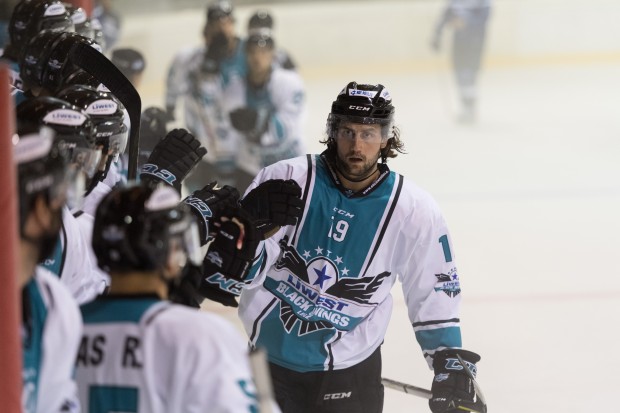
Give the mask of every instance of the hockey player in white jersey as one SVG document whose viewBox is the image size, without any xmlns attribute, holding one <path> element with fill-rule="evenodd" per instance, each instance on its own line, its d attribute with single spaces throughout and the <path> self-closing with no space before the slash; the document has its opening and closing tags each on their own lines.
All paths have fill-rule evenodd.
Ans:
<svg viewBox="0 0 620 413">
<path fill-rule="evenodd" d="M 203 282 L 212 284 L 229 293 L 240 294 L 239 313 L 252 345 L 267 348 L 277 400 L 285 413 L 349 412 L 372 413 L 383 411 L 380 350 L 392 310 L 391 290 L 397 279 L 401 281 L 412 327 L 423 354 L 435 373 L 430 408 L 435 413 L 485 410 L 476 399 L 471 380 L 457 360 L 460 355 L 473 371 L 480 356 L 462 348 L 459 314 L 460 282 L 447 225 L 436 203 L 430 195 L 412 182 L 388 168 L 386 161 L 404 150 L 398 129 L 393 124 L 394 109 L 390 94 L 382 85 L 370 85 L 351 82 L 337 95 L 327 121 L 327 148 L 321 155 L 309 155 L 279 162 L 263 169 L 258 175 L 241 203 L 254 217 L 268 216 L 269 202 L 261 202 L 257 185 L 271 179 L 292 180 L 302 188 L 303 214 L 296 224 L 283 227 L 263 243 L 249 276 L 237 283 L 222 282 L 218 273 L 205 271 Z"/>
<path fill-rule="evenodd" d="M 436 24 L 431 39 L 431 48 L 436 52 L 440 51 L 442 32 L 447 28 L 452 31 L 451 54 L 452 69 L 458 89 L 460 99 L 461 113 L 458 120 L 464 123 L 470 123 L 475 122 L 477 114 L 478 98 L 478 78 L 485 46 L 487 29 L 491 8 L 491 0 L 447 0 L 447 4 Z"/>
<path fill-rule="evenodd" d="M 79 169 L 74 179 L 79 183 L 76 196 L 83 197 L 85 190 L 85 180 L 92 180 L 95 176 L 101 160 L 101 150 L 95 147 L 94 127 L 89 115 L 85 114 L 77 107 L 65 101 L 51 97 L 38 97 L 26 100 L 18 106 L 16 111 L 18 124 L 27 124 L 31 123 L 48 126 L 55 131 L 57 141 L 68 151 L 71 164 Z M 104 291 L 107 283 L 104 276 L 91 272 L 90 268 L 96 268 L 96 263 L 90 260 L 89 247 L 77 221 L 71 212 L 69 206 L 64 206 L 61 229 L 56 247 L 42 262 L 48 270 L 60 277 L 62 283 L 66 285 L 79 303 L 87 302 Z"/>
<path fill-rule="evenodd" d="M 231 83 L 225 90 L 224 103 L 229 109 L 230 122 L 239 135 L 239 153 L 237 157 L 237 166 L 248 173 L 250 177 L 247 182 L 237 182 L 239 189 L 244 191 L 261 168 L 272 164 L 280 160 L 295 157 L 305 153 L 302 141 L 302 134 L 305 111 L 305 88 L 300 75 L 295 71 L 284 69 L 275 63 L 275 43 L 272 33 L 268 28 L 251 31 L 245 43 L 245 50 L 248 68 L 247 76 L 240 82 Z"/>
<path fill-rule="evenodd" d="M 20 269 L 19 280 L 22 290 L 22 339 L 23 361 L 23 386 L 22 401 L 24 413 L 78 412 L 77 389 L 72 377 L 75 358 L 82 330 L 82 323 L 77 304 L 68 291 L 55 276 L 36 264 L 51 253 L 56 244 L 61 226 L 62 209 L 67 198 L 68 189 L 75 181 L 63 151 L 53 140 L 53 130 L 21 125 L 18 130 L 19 138 L 14 147 L 14 158 L 16 162 L 19 189 L 20 233 Z"/>
<path fill-rule="evenodd" d="M 227 122 L 227 113 L 222 103 L 222 90 L 235 80 L 244 78 L 247 71 L 244 50 L 244 42 L 235 32 L 234 10 L 230 2 L 223 0 L 214 0 L 206 8 L 206 23 L 203 30 L 204 45 L 199 47 L 185 48 L 175 55 L 168 72 L 166 87 L 166 109 L 170 119 L 174 119 L 178 102 L 183 101 L 184 117 L 184 126 L 195 135 L 208 150 L 208 154 L 185 183 L 189 192 L 202 188 L 205 175 L 223 184 L 234 185 L 235 159 L 237 152 L 237 144 L 229 132 L 230 125 L 221 125 Z"/>
<path fill-rule="evenodd" d="M 188 260 L 198 264 L 202 259 L 196 224 L 192 214 L 174 189 L 164 185 L 153 188 L 142 185 L 115 189 L 104 198 L 97 209 L 93 237 L 93 246 L 100 266 L 110 273 L 112 281 L 109 294 L 81 307 L 85 323 L 84 332 L 76 362 L 76 374 L 81 402 L 85 411 L 92 413 L 116 411 L 160 413 L 177 412 L 257 412 L 257 401 L 248 359 L 248 348 L 245 341 L 232 325 L 218 316 L 170 303 L 167 299 L 170 284 L 177 282 L 182 268 Z"/>
</svg>

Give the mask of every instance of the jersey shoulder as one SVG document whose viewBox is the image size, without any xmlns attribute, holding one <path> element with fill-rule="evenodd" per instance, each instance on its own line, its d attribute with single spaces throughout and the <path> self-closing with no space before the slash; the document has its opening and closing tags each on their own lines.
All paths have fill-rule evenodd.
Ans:
<svg viewBox="0 0 620 413">
<path fill-rule="evenodd" d="M 441 210 L 435 198 L 426 190 L 418 185 L 413 181 L 402 176 L 402 186 L 397 205 L 397 208 L 401 209 L 406 215 L 410 215 L 417 220 L 434 220 L 441 217 Z"/>
<path fill-rule="evenodd" d="M 226 351 L 226 349 L 236 349 L 242 351 L 246 346 L 246 341 L 232 323 L 218 315 L 176 304 L 170 304 L 167 310 L 155 317 L 152 323 L 158 335 L 175 347 L 194 347 L 198 350 L 208 348 L 219 351 Z M 170 340 L 176 341 L 176 345 L 170 342 Z"/>
</svg>

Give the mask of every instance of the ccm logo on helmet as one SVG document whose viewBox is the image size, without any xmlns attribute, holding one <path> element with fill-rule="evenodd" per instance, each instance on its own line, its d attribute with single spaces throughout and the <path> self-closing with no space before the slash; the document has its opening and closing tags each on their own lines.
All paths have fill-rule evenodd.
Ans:
<svg viewBox="0 0 620 413">
<path fill-rule="evenodd" d="M 370 108 L 368 107 L 352 105 L 351 106 L 350 104 L 349 109 L 354 110 L 366 111 L 370 111 Z"/>
</svg>

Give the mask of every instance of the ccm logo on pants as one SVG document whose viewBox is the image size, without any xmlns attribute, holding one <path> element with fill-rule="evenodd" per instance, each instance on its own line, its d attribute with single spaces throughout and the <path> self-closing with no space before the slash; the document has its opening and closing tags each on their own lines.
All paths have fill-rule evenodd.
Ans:
<svg viewBox="0 0 620 413">
<path fill-rule="evenodd" d="M 350 398 L 352 392 L 348 392 L 346 393 L 339 393 L 325 394 L 324 396 L 324 400 L 332 400 L 341 399 Z"/>
</svg>

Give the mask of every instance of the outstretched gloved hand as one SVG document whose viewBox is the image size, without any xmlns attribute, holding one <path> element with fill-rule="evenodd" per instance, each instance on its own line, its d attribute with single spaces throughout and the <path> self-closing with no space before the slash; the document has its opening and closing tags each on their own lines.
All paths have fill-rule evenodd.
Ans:
<svg viewBox="0 0 620 413">
<path fill-rule="evenodd" d="M 254 220 L 260 238 L 265 239 L 266 235 L 270 235 L 277 227 L 288 225 L 295 225 L 303 213 L 303 202 L 301 198 L 301 187 L 293 180 L 274 179 L 265 181 L 249 192 L 240 202 L 241 207 L 251 215 Z"/>
<path fill-rule="evenodd" d="M 184 129 L 173 129 L 160 141 L 156 145 L 147 161 L 142 167 L 140 174 L 140 180 L 144 182 L 148 185 L 156 185 L 162 182 L 172 186 L 180 193 L 182 181 L 205 155 L 207 151 L 194 136 Z"/>
<path fill-rule="evenodd" d="M 196 217 L 199 224 L 200 237 L 202 245 L 206 244 L 209 240 L 210 234 L 209 222 L 215 222 L 225 213 L 237 207 L 240 195 L 237 189 L 231 186 L 225 185 L 221 188 L 216 182 L 212 182 L 201 189 L 195 191 L 183 200 L 184 203 L 188 204 Z"/>
<path fill-rule="evenodd" d="M 217 273 L 227 278 L 242 280 L 246 277 L 252 265 L 260 239 L 254 223 L 252 217 L 241 208 L 236 207 L 230 209 L 217 219 L 212 222 L 213 232 L 213 241 L 209 244 L 209 248 L 203 262 L 203 274 L 205 278 Z"/>
</svg>

